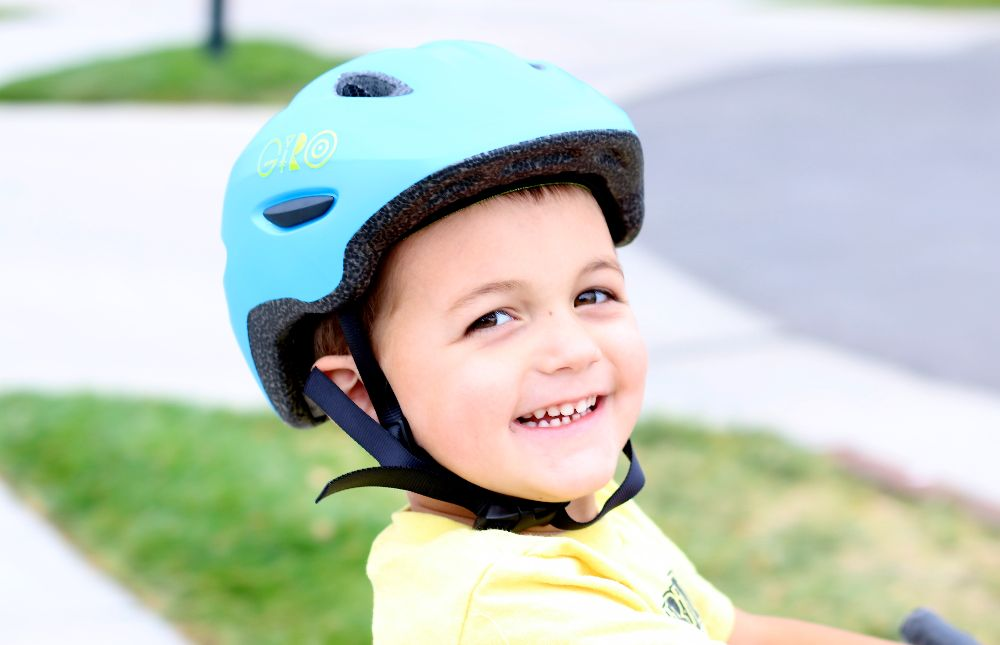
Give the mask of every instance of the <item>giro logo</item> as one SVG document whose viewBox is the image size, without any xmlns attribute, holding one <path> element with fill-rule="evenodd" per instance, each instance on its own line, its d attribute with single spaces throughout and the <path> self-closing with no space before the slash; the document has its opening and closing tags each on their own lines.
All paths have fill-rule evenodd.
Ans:
<svg viewBox="0 0 1000 645">
<path fill-rule="evenodd" d="M 318 169 L 325 165 L 334 154 L 338 141 L 338 135 L 330 130 L 321 130 L 309 137 L 303 132 L 287 135 L 284 139 L 276 137 L 266 143 L 259 156 L 257 166 L 258 175 L 263 178 L 270 176 L 276 169 L 279 173 L 301 170 L 303 163 L 307 168 Z"/>
</svg>

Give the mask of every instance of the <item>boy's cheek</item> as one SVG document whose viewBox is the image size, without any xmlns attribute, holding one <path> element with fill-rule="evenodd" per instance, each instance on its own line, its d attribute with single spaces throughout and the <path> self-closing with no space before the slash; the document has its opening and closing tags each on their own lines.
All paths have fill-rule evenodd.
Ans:
<svg viewBox="0 0 1000 645">
<path fill-rule="evenodd" d="M 634 369 L 641 370 L 644 375 L 648 361 L 648 354 L 645 342 L 633 318 L 621 320 L 621 324 L 613 326 L 606 339 L 606 346 L 610 354 L 615 357 L 621 363 L 620 367 L 630 366 Z"/>
<path fill-rule="evenodd" d="M 632 358 L 638 370 L 641 371 L 641 375 L 644 383 L 648 367 L 648 352 L 644 341 L 640 338 L 638 339 Z"/>
</svg>

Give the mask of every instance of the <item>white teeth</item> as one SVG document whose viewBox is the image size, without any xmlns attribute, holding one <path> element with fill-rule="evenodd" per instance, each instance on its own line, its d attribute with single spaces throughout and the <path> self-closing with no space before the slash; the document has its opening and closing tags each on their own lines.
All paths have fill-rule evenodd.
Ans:
<svg viewBox="0 0 1000 645">
<path fill-rule="evenodd" d="M 572 422 L 590 413 L 596 404 L 598 396 L 593 395 L 573 403 L 564 403 L 536 410 L 523 418 L 522 423 L 528 427 L 555 427 Z"/>
</svg>

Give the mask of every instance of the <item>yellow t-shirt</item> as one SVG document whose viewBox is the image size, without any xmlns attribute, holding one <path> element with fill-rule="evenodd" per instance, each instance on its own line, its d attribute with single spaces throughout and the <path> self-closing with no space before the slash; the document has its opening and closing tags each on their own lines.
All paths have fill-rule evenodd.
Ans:
<svg viewBox="0 0 1000 645">
<path fill-rule="evenodd" d="M 726 641 L 733 629 L 733 603 L 698 574 L 689 560 L 633 502 L 628 502 L 585 529 L 550 535 L 525 535 L 496 530 L 476 531 L 465 525 L 437 515 L 407 511 L 394 513 L 391 524 L 374 541 L 366 569 L 374 590 L 373 639 L 375 643 L 453 644 L 540 643 L 546 645 L 600 643 L 690 645 Z"/>
</svg>

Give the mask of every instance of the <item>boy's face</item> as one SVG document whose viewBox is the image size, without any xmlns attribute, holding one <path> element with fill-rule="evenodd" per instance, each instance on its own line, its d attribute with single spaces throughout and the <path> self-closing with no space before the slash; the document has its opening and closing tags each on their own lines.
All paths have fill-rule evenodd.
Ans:
<svg viewBox="0 0 1000 645">
<path fill-rule="evenodd" d="M 571 501 L 594 493 L 613 477 L 619 454 L 639 415 L 648 360 L 631 310 L 625 299 L 625 286 L 605 220 L 597 202 L 583 189 L 536 202 L 501 198 L 483 202 L 437 222 L 402 241 L 387 258 L 382 279 L 385 297 L 372 331 L 376 353 L 421 446 L 449 470 L 474 483 L 498 492 L 541 501 Z"/>
</svg>

